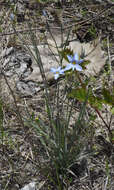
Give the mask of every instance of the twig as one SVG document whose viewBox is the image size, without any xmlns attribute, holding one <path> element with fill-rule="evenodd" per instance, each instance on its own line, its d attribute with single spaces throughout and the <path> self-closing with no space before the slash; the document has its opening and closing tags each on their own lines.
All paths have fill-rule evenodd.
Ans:
<svg viewBox="0 0 114 190">
<path fill-rule="evenodd" d="M 109 177 L 107 175 L 106 181 L 104 186 L 104 190 L 108 189 L 107 188 Z"/>
<path fill-rule="evenodd" d="M 112 135 L 112 132 L 109 125 L 107 124 L 101 114 L 97 108 L 93 107 L 98 115 L 100 117 L 107 128 L 110 134 Z"/>
<path fill-rule="evenodd" d="M 101 16 L 104 12 L 108 11 L 108 10 L 110 7 L 106 10 L 107 9 L 104 9 L 97 15 L 93 18 L 91 19 L 87 19 L 79 22 L 75 22 L 74 24 L 64 27 L 63 26 L 63 30 L 70 28 L 73 28 L 71 27 L 75 26 L 79 25 L 78 30 L 81 26 L 85 26 L 84 25 L 91 22 L 92 21 L 97 19 L 97 17 Z M 23 32 L 27 33 L 25 32 L 30 32 L 30 30 L 28 29 L 24 29 L 26 30 L 16 30 L 17 33 L 25 33 Z M 5 33 L 1 34 L 0 37 L 3 36 L 7 35 L 11 35 L 15 34 L 15 31 L 7 33 Z M 31 31 L 35 31 L 35 30 L 38 31 L 36 30 L 41 31 L 46 29 L 40 28 L 41 29 L 37 28 L 32 28 Z M 51 29 L 60 29 L 60 27 L 51 27 Z"/>
<path fill-rule="evenodd" d="M 1 36 L 12 35 L 15 34 L 15 31 L 9 32 L 8 33 L 3 33 L 0 35 L 0 38 Z M 16 31 L 17 33 L 26 33 L 26 32 L 30 32 L 30 29 L 25 29 L 25 30 L 18 30 Z M 33 29 L 31 29 L 31 31 L 42 31 L 43 29 L 41 28 L 40 30 L 39 28 L 33 28 Z M 44 29 L 45 30 L 45 29 Z"/>
</svg>

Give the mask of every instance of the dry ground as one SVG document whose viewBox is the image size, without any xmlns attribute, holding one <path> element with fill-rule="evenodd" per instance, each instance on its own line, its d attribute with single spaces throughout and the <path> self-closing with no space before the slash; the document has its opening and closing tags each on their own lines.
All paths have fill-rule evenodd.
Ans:
<svg viewBox="0 0 114 190">
<path fill-rule="evenodd" d="M 112 76 L 114 72 L 114 56 L 113 52 L 114 48 L 114 26 L 113 15 L 114 8 L 111 4 L 103 3 L 94 3 L 94 1 L 77 1 L 74 3 L 66 3 L 64 6 L 59 3 L 42 3 L 36 3 L 33 1 L 25 6 L 25 18 L 18 16 L 16 26 L 17 30 L 22 32 L 27 43 L 30 43 L 28 33 L 27 21 L 29 20 L 38 38 L 38 44 L 43 42 L 42 32 L 48 35 L 45 18 L 41 15 L 43 9 L 47 10 L 48 18 L 51 28 L 53 27 L 54 32 L 58 33 L 62 22 L 66 28 L 66 31 L 72 24 L 72 34 L 82 42 L 89 42 L 100 36 L 103 47 L 107 55 L 110 55 L 112 70 Z M 50 184 L 41 171 L 41 167 L 44 161 L 44 150 L 34 130 L 27 124 L 23 126 L 17 113 L 13 99 L 10 99 L 7 94 L 2 95 L 2 86 L 0 86 L 1 92 L 3 116 L 3 135 L 1 127 L 1 133 L 4 137 L 0 139 L 0 190 L 17 190 L 32 181 L 36 181 L 38 185 L 44 182 L 41 188 L 42 190 L 53 189 L 57 188 Z M 97 147 L 98 152 L 97 156 L 94 155 L 87 159 L 88 163 L 87 169 L 89 170 L 83 175 L 85 176 L 75 177 L 69 186 L 69 189 L 85 190 L 89 189 L 94 190 L 113 190 L 114 184 L 114 164 L 113 145 L 105 139 L 107 132 L 102 123 L 95 123 L 95 127 L 97 128 L 97 132 L 102 131 L 104 134 L 97 139 L 88 139 L 93 146 Z M 30 113 L 32 116 L 33 111 L 36 118 L 38 114 L 46 118 L 44 97 L 43 95 L 43 91 L 41 91 L 32 97 L 28 97 L 20 98 L 20 96 L 16 95 L 19 110 L 22 115 L 29 118 L 29 113 Z M 0 14 L 2 15 L 5 8 L 6 12 L 3 24 L 2 23 L 3 30 L 0 35 L 2 48 L 6 46 L 10 47 L 14 47 L 18 49 L 22 48 L 20 41 L 16 37 L 11 27 L 9 16 L 11 9 L 2 1 L 0 8 Z M 97 77 L 97 83 L 102 80 L 103 70 Z M 111 76 L 109 83 L 113 85 L 113 78 Z M 107 119 L 107 110 L 104 114 L 105 119 Z M 77 103 L 76 107 L 79 111 L 79 106 Z M 112 129 L 114 126 L 114 121 L 112 121 Z M 109 180 L 109 185 L 106 185 L 108 178 Z M 109 169 L 107 172 L 107 162 Z M 28 114 L 27 109 L 30 110 Z M 51 92 L 53 95 L 53 89 Z M 26 32 L 26 35 L 23 33 Z M 7 33 L 7 35 L 3 34 Z"/>
</svg>

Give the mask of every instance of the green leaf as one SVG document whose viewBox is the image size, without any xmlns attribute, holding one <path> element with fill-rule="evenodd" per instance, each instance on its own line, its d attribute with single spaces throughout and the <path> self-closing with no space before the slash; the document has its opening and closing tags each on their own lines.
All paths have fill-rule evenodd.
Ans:
<svg viewBox="0 0 114 190">
<path fill-rule="evenodd" d="M 84 60 L 81 64 L 82 68 L 85 69 L 86 69 L 86 65 L 90 64 L 92 62 L 88 60 Z"/>
<path fill-rule="evenodd" d="M 85 101 L 87 95 L 86 90 L 85 88 L 76 88 L 78 89 L 74 89 L 71 91 L 72 92 L 68 94 L 68 97 L 75 98 L 80 101 Z"/>
<path fill-rule="evenodd" d="M 109 90 L 105 88 L 103 88 L 102 92 L 104 100 L 104 103 L 108 104 L 113 106 L 114 104 L 114 91 L 113 89 L 113 94 L 111 94 L 110 90 Z"/>
<path fill-rule="evenodd" d="M 89 91 L 89 94 L 86 90 L 86 88 L 75 88 L 77 89 L 73 89 L 68 95 L 68 97 L 74 98 L 82 102 L 84 102 L 88 97 L 88 103 L 94 107 L 98 108 L 99 109 L 103 108 L 102 107 L 102 99 L 94 96 L 92 93 L 92 91 Z"/>
<path fill-rule="evenodd" d="M 65 48 L 64 50 L 60 51 L 59 52 L 64 59 L 68 62 L 69 62 L 68 57 L 67 59 L 67 55 L 72 55 L 72 57 L 74 53 L 72 52 L 74 51 L 69 48 Z"/>
<path fill-rule="evenodd" d="M 114 107 L 112 107 L 111 110 L 112 115 L 114 115 Z"/>
<path fill-rule="evenodd" d="M 102 107 L 102 99 L 99 98 L 94 96 L 95 95 L 89 95 L 88 100 L 89 103 L 93 106 L 99 109 L 103 108 Z"/>
</svg>

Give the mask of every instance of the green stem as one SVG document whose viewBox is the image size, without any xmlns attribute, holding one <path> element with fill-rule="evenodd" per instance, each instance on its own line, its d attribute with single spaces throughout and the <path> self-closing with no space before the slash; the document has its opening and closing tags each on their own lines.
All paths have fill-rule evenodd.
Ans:
<svg viewBox="0 0 114 190">
<path fill-rule="evenodd" d="M 82 88 L 85 88 L 85 86 L 82 81 L 82 80 L 79 75 L 77 71 L 75 73 L 78 78 L 78 79 L 81 84 Z"/>
</svg>

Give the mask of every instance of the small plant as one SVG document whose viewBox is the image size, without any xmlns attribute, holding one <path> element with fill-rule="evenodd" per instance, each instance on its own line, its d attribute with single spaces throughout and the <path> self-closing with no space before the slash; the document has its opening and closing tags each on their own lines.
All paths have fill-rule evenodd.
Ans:
<svg viewBox="0 0 114 190">
<path fill-rule="evenodd" d="M 50 73 L 51 71 L 54 75 L 56 89 L 56 93 L 54 103 L 56 102 L 56 105 L 51 103 L 49 96 L 49 88 L 46 79 L 42 61 L 40 55 L 36 42 L 34 34 L 31 31 L 31 40 L 33 43 L 34 49 L 36 56 L 35 60 L 39 67 L 45 88 L 45 98 L 46 104 L 47 120 L 42 120 L 38 115 L 38 118 L 33 117 L 25 121 L 30 125 L 34 127 L 37 132 L 39 138 L 45 150 L 46 156 L 48 160 L 48 165 L 46 162 L 44 169 L 45 173 L 49 179 L 57 188 L 57 189 L 61 190 L 65 187 L 64 178 L 70 172 L 68 172 L 71 165 L 73 166 L 75 162 L 83 157 L 86 153 L 83 152 L 84 148 L 87 144 L 87 137 L 90 138 L 89 131 L 91 126 L 91 122 L 95 121 L 97 115 L 99 116 L 104 125 L 107 129 L 110 137 L 110 141 L 113 140 L 111 128 L 110 124 L 108 124 L 102 116 L 100 111 L 105 103 L 106 104 L 109 105 L 112 110 L 114 106 L 114 89 L 108 89 L 103 83 L 101 94 L 102 95 L 98 96 L 93 89 L 89 87 L 90 79 L 83 77 L 81 73 L 86 69 L 86 66 L 89 62 L 83 59 L 80 59 L 78 54 L 67 48 L 64 48 L 59 54 L 68 62 L 67 66 L 64 66 L 56 68 L 51 68 Z M 59 76 L 65 85 L 63 100 L 65 96 L 67 103 L 67 107 L 68 108 L 64 109 L 64 103 L 65 102 L 61 103 L 60 94 L 60 83 Z M 71 125 L 71 120 L 73 116 L 74 111 L 74 107 L 75 101 L 80 101 L 80 110 L 79 114 L 75 117 L 73 125 Z M 91 114 L 91 118 L 86 118 L 86 111 L 88 108 L 93 110 L 93 114 Z M 90 134 L 94 136 L 94 131 Z M 63 109 L 60 112 L 60 107 Z M 88 128 L 84 129 L 86 125 Z"/>
<path fill-rule="evenodd" d="M 98 36 L 97 35 L 95 27 L 94 27 L 92 24 L 88 30 L 88 33 L 91 38 L 94 39 Z"/>
<path fill-rule="evenodd" d="M 87 10 L 82 9 L 81 12 L 82 15 L 85 16 L 86 16 L 88 12 L 87 11 Z"/>
<path fill-rule="evenodd" d="M 85 99 L 80 108 L 80 112 L 74 121 L 72 128 L 70 123 L 73 116 L 73 106 L 76 100 L 70 99 L 65 89 L 64 91 L 63 100 L 67 94 L 66 100 L 67 104 L 66 107 L 61 100 L 59 94 L 61 93 L 59 89 L 60 88 L 59 77 L 64 76 L 66 77 L 61 80 L 66 83 L 65 88 L 69 88 L 67 82 L 67 78 L 71 75 L 77 75 L 77 72 L 82 71 L 81 63 L 84 61 L 78 58 L 80 57 L 76 54 L 73 55 L 71 51 L 71 54 L 66 56 L 67 61 L 69 62 L 67 66 L 63 68 L 59 67 L 57 68 L 51 68 L 51 72 L 54 74 L 56 90 L 56 94 L 54 100 L 54 104 L 50 101 L 49 94 L 49 89 L 48 85 L 43 68 L 43 65 L 38 48 L 37 47 L 35 37 L 31 31 L 31 40 L 33 44 L 36 56 L 35 60 L 39 67 L 45 88 L 44 92 L 46 105 L 47 119 L 42 119 L 39 115 L 36 119 L 33 115 L 30 119 L 26 119 L 27 125 L 34 127 L 37 132 L 39 138 L 45 150 L 46 156 L 49 162 L 44 164 L 44 168 L 45 174 L 51 181 L 57 189 L 63 189 L 65 185 L 64 180 L 69 172 L 70 168 L 81 156 L 83 159 L 83 152 L 84 148 L 87 143 L 86 139 L 83 135 L 83 128 L 86 122 L 85 117 L 86 111 L 86 105 L 88 97 L 86 95 Z M 69 70 L 73 73 L 69 75 Z M 54 108 L 55 105 L 55 110 Z M 60 109 L 61 106 L 61 111 Z"/>
<path fill-rule="evenodd" d="M 56 68 L 52 67 L 50 71 L 54 74 L 56 92 L 55 93 L 53 103 L 50 99 L 49 93 L 50 89 L 45 74 L 42 61 L 38 47 L 36 38 L 29 25 L 30 31 L 30 35 L 31 41 L 33 45 L 35 56 L 30 52 L 33 56 L 40 70 L 40 72 L 44 86 L 44 93 L 46 109 L 45 110 L 47 118 L 41 118 L 39 115 L 37 118 L 33 115 L 29 118 L 25 118 L 25 123 L 35 129 L 42 145 L 45 151 L 45 155 L 47 162 L 43 166 L 43 170 L 45 174 L 48 178 L 58 190 L 63 190 L 66 186 L 65 181 L 68 175 L 68 180 L 69 182 L 72 178 L 70 174 L 74 175 L 81 175 L 82 170 L 80 170 L 80 173 L 73 173 L 72 169 L 76 162 L 80 160 L 84 160 L 85 154 L 86 156 L 92 151 L 92 147 L 90 148 L 90 152 L 84 151 L 88 144 L 88 139 L 93 137 L 95 132 L 93 128 L 91 131 L 91 124 L 96 120 L 96 115 L 100 117 L 101 120 L 108 132 L 110 138 L 110 142 L 114 141 L 113 140 L 113 133 L 111 128 L 111 124 L 106 122 L 102 115 L 101 111 L 104 104 L 110 106 L 110 111 L 114 109 L 114 88 L 110 89 L 104 84 L 102 85 L 101 92 L 100 96 L 98 96 L 94 89 L 90 85 L 91 79 L 83 75 L 83 70 L 85 70 L 86 66 L 89 62 L 76 53 L 69 49 L 64 46 L 62 50 L 63 51 L 59 51 L 56 41 L 54 41 L 59 54 L 60 62 L 61 64 Z M 78 112 L 74 111 L 76 100 L 80 106 Z M 68 62 L 67 67 L 61 63 L 64 58 Z M 88 31 L 94 36 L 96 31 L 92 28 Z M 60 94 L 61 94 L 60 87 L 62 81 L 63 89 L 62 100 Z M 25 47 L 29 50 L 30 51 L 29 47 Z M 90 112 L 87 111 L 89 108 Z M 67 40 L 64 44 L 66 44 Z"/>
</svg>

